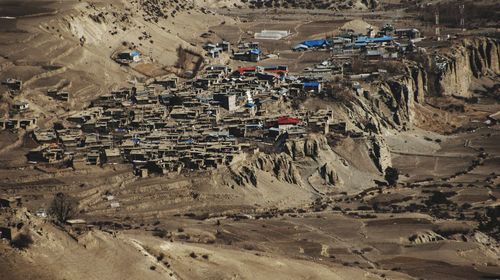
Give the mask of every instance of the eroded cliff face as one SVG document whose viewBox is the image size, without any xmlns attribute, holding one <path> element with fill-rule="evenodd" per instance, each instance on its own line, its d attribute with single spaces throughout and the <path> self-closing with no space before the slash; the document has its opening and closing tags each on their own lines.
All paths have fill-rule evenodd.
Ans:
<svg viewBox="0 0 500 280">
<path fill-rule="evenodd" d="M 259 153 L 256 158 L 254 162 L 253 167 L 266 172 L 272 173 L 277 179 L 288 183 L 300 185 L 302 184 L 302 182 L 300 174 L 295 166 L 291 157 L 286 154 L 281 153 L 279 154 L 267 154 Z"/>
<path fill-rule="evenodd" d="M 436 55 L 434 58 L 434 63 L 433 67 L 436 74 L 434 88 L 435 86 L 435 94 L 442 95 L 451 95 L 463 97 L 470 97 L 470 93 L 469 89 L 473 78 L 480 78 L 484 76 L 494 76 L 500 74 L 499 62 L 500 56 L 499 41 L 494 39 L 482 37 L 471 39 L 465 39 L 451 48 L 446 54 Z"/>
<path fill-rule="evenodd" d="M 422 103 L 424 102 L 427 89 L 427 74 L 420 66 L 412 66 L 407 68 L 407 74 L 396 78 L 391 79 L 381 84 L 379 88 L 379 92 L 380 99 L 389 110 L 390 113 L 384 116 L 388 121 L 392 123 L 394 127 L 405 129 L 411 127 L 412 123 L 413 123 L 415 110 L 414 109 L 416 103 Z"/>
<path fill-rule="evenodd" d="M 347 162 L 334 153 L 329 145 L 325 136 L 318 134 L 311 134 L 306 138 L 288 140 L 283 147 L 283 152 L 296 161 L 302 161 L 304 166 L 302 167 L 306 174 L 302 174 L 303 180 L 316 189 L 321 185 L 325 183 L 331 186 L 338 186 L 343 185 L 344 182 L 337 172 L 338 166 L 347 166 Z"/>
<path fill-rule="evenodd" d="M 327 162 L 318 169 L 319 173 L 321 177 L 327 184 L 334 185 L 343 185 L 344 183 L 335 170 L 335 168 L 332 163 Z"/>
<path fill-rule="evenodd" d="M 374 179 L 378 179 L 387 167 L 392 166 L 392 161 L 390 152 L 387 144 L 382 136 L 376 135 L 358 138 L 354 141 L 344 141 L 338 147 L 332 148 L 329 144 L 327 139 L 324 135 L 318 134 L 312 134 L 307 137 L 302 139 L 291 139 L 283 146 L 283 152 L 287 154 L 293 159 L 299 167 L 304 182 L 308 183 L 316 189 L 328 190 L 322 187 L 323 185 L 332 186 L 349 190 L 356 188 L 363 188 L 372 184 Z"/>
<path fill-rule="evenodd" d="M 235 165 L 230 168 L 232 179 L 239 185 L 252 185 L 256 187 L 258 186 L 258 176 L 257 171 L 267 172 L 271 174 L 279 180 L 288 183 L 298 185 L 302 185 L 301 177 L 292 159 L 289 155 L 284 153 L 274 154 L 267 154 L 258 152 L 247 159 L 241 164 Z"/>
<path fill-rule="evenodd" d="M 369 139 L 366 143 L 368 147 L 370 152 L 370 156 L 373 162 L 379 171 L 379 172 L 384 173 L 386 168 L 392 166 L 392 159 L 390 151 L 383 137 L 378 135 L 375 135 Z"/>
<path fill-rule="evenodd" d="M 295 160 L 301 158 L 306 157 L 310 157 L 314 159 L 318 158 L 321 152 L 329 149 L 328 143 L 326 138 L 322 135 L 310 135 L 309 137 L 302 139 L 291 140 L 286 142 L 283 148 L 285 153 Z"/>
<path fill-rule="evenodd" d="M 460 96 L 468 96 L 472 78 L 499 75 L 499 48 L 496 40 L 485 38 L 463 40 L 455 46 L 452 53 L 446 56 L 439 56 L 442 60 L 442 71 L 437 73 L 431 65 L 436 55 L 421 54 L 424 62 L 406 61 L 404 73 L 370 85 L 369 92 L 358 93 L 356 98 L 340 107 L 339 119 L 344 119 L 352 124 L 352 131 L 361 132 L 365 136 L 353 138 L 353 141 L 344 141 L 341 150 L 330 146 L 326 137 L 321 134 L 311 134 L 304 138 L 289 139 L 283 144 L 281 153 L 274 154 L 256 153 L 247 157 L 244 162 L 231 167 L 231 173 L 234 180 L 239 185 L 259 185 L 259 172 L 264 172 L 281 182 L 318 189 L 325 185 L 348 189 L 356 187 L 371 186 L 374 179 L 379 179 L 387 167 L 392 166 L 391 154 L 383 135 L 391 130 L 406 130 L 411 128 L 415 122 L 418 106 L 425 106 L 426 96 L 441 94 L 452 94 Z M 436 92 L 437 87 L 444 92 Z M 358 160 L 352 156 L 363 159 Z"/>
<path fill-rule="evenodd" d="M 356 150 L 356 155 L 366 159 L 366 164 L 359 164 L 335 152 L 329 144 L 327 138 L 321 134 L 311 134 L 304 138 L 289 139 L 283 144 L 281 153 L 266 154 L 261 152 L 245 155 L 239 160 L 234 162 L 228 167 L 230 176 L 225 178 L 239 186 L 273 188 L 272 180 L 276 180 L 281 183 L 298 186 L 302 189 L 312 191 L 327 192 L 332 187 L 350 192 L 363 189 L 372 185 L 374 179 L 380 179 L 383 170 L 391 164 L 390 154 L 382 138 L 376 137 L 361 138 L 357 141 L 349 142 L 349 149 Z M 263 176 L 267 178 L 263 180 Z"/>
<path fill-rule="evenodd" d="M 376 129 L 371 131 L 379 134 L 384 129 L 405 130 L 411 128 L 415 121 L 416 108 L 417 104 L 425 105 L 426 96 L 444 96 L 471 97 L 470 89 L 474 78 L 494 77 L 500 74 L 500 45 L 498 40 L 484 37 L 471 39 L 465 39 L 455 44 L 447 53 L 439 54 L 419 54 L 422 62 L 410 61 L 405 61 L 406 69 L 404 75 L 394 76 L 373 86 L 372 91 L 377 93 L 375 98 L 361 106 L 365 113 L 376 119 L 370 121 Z"/>
<path fill-rule="evenodd" d="M 380 5 L 380 1 L 378 0 L 364 0 L 360 1 L 368 8 L 371 9 L 375 9 L 379 7 Z"/>
<path fill-rule="evenodd" d="M 329 145 L 325 136 L 324 135 L 314 134 L 306 138 L 287 141 L 284 147 L 284 152 L 289 155 L 292 159 L 297 160 L 307 157 L 309 157 L 316 161 L 320 164 L 320 172 L 324 178 L 332 178 L 328 181 L 338 181 L 338 177 L 335 173 L 333 163 L 338 162 L 345 166 L 348 166 L 347 159 L 344 159 L 335 153 Z M 373 163 L 380 172 L 382 172 L 388 167 L 392 165 L 392 161 L 389 149 L 383 137 L 378 135 L 375 135 L 370 137 L 360 139 L 360 141 L 353 142 L 355 146 L 354 149 L 362 149 L 372 159 Z"/>
<path fill-rule="evenodd" d="M 403 74 L 390 77 L 385 80 L 372 83 L 363 95 L 358 94 L 356 99 L 350 103 L 351 105 L 344 108 L 348 113 L 350 120 L 345 121 L 352 121 L 354 125 L 362 131 L 377 134 L 383 134 L 386 129 L 406 130 L 412 127 L 415 117 L 415 104 L 424 104 L 428 89 L 428 75 L 424 68 L 415 62 L 407 61 Z"/>
</svg>

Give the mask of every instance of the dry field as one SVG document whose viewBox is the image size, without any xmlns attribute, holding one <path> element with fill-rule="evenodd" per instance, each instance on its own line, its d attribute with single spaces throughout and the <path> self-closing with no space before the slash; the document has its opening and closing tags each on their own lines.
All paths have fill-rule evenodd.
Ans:
<svg viewBox="0 0 500 280">
<path fill-rule="evenodd" d="M 227 174 L 254 160 L 251 155 L 233 166 L 207 171 L 188 171 L 156 177 L 140 178 L 133 175 L 131 164 L 86 165 L 84 158 L 76 158 L 73 169 L 29 164 L 25 154 L 37 145 L 29 134 L 19 131 L 0 131 L 0 197 L 20 196 L 22 206 L 16 211 L 0 210 L 0 221 L 14 217 L 34 239 L 28 250 L 13 249 L 6 241 L 0 241 L 0 279 L 293 279 L 498 279 L 500 275 L 500 245 L 493 237 L 497 226 L 487 209 L 498 209 L 500 193 L 500 126 L 485 126 L 485 117 L 500 110 L 497 98 L 482 98 L 478 104 L 449 97 L 429 97 L 425 103 L 414 105 L 414 127 L 404 131 L 387 129 L 379 135 L 393 166 L 400 170 L 399 184 L 391 187 L 381 184 L 385 180 L 373 159 L 371 137 L 340 137 L 331 140 L 314 154 L 294 161 L 302 184 L 294 184 L 279 177 L 274 170 L 258 170 L 256 184 L 238 184 Z M 9 95 L 1 87 L 0 114 L 7 117 L 9 105 L 18 100 L 30 101 L 32 115 L 38 115 L 40 127 L 47 128 L 87 105 L 96 97 L 118 87 L 131 86 L 132 81 L 175 73 L 182 77 L 204 64 L 201 47 L 204 43 L 228 40 L 234 45 L 241 41 L 253 41 L 253 34 L 264 29 L 291 30 L 291 36 L 279 41 L 260 41 L 265 52 L 279 54 L 279 58 L 262 60 L 259 65 L 287 64 L 292 72 L 299 72 L 330 57 L 328 52 L 293 53 L 289 48 L 302 41 L 339 33 L 345 24 L 365 30 L 365 23 L 380 26 L 387 22 L 403 27 L 414 24 L 430 37 L 433 27 L 419 22 L 415 14 L 405 14 L 400 1 L 381 1 L 384 8 L 393 5 L 398 9 L 369 11 L 366 6 L 347 11 L 294 9 L 290 10 L 224 9 L 242 4 L 238 1 L 199 1 L 209 10 L 182 8 L 173 18 L 170 13 L 158 22 L 148 19 L 135 1 L 0 1 L 0 16 L 15 16 L 19 19 L 0 19 L 0 80 L 13 77 L 23 80 L 25 88 L 20 96 Z M 79 216 L 92 226 L 85 230 L 56 225 L 33 214 L 40 208 L 47 208 L 58 191 L 79 199 Z M 353 103 L 348 106 L 335 101 L 310 98 L 298 105 L 309 110 L 333 109 L 335 118 L 348 121 L 361 115 Z M 137 47 L 148 58 L 133 67 L 119 66 L 110 57 L 125 45 Z M 340 178 L 338 185 L 327 184 L 319 170 L 326 162 L 332 163 Z M 474 80 L 474 90 L 484 93 L 498 84 L 498 77 Z M 53 88 L 70 91 L 71 98 L 69 103 L 54 101 L 45 92 Z M 209 62 L 243 66 L 256 64 L 230 60 L 227 56 Z M 274 111 L 291 113 L 291 104 L 283 104 Z M 451 104 L 463 106 L 463 113 L 446 109 Z M 111 3 L 118 15 L 104 13 Z M 456 32 L 457 28 L 449 27 L 443 32 Z M 111 201 L 120 203 L 119 207 L 111 207 Z M 191 51 L 179 56 L 184 48 Z"/>
</svg>

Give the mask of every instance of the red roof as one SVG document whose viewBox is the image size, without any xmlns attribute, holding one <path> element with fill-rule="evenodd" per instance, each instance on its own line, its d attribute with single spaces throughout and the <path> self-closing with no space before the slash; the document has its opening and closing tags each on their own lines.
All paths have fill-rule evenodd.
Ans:
<svg viewBox="0 0 500 280">
<path fill-rule="evenodd" d="M 292 124 L 295 125 L 299 123 L 301 121 L 297 118 L 289 117 L 281 116 L 283 117 L 279 117 L 277 121 L 278 125 L 288 125 Z"/>
<path fill-rule="evenodd" d="M 240 67 L 239 69 L 238 67 L 238 72 L 241 74 L 245 74 L 247 72 L 254 72 L 256 71 L 256 67 Z"/>
</svg>

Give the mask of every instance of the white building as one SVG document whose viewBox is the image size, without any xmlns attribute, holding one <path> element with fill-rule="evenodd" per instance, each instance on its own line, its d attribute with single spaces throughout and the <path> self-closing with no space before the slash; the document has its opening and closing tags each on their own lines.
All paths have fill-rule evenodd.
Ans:
<svg viewBox="0 0 500 280">
<path fill-rule="evenodd" d="M 279 40 L 290 35 L 290 32 L 288 31 L 276 30 L 263 30 L 259 33 L 255 33 L 254 36 L 255 39 L 272 40 Z"/>
</svg>

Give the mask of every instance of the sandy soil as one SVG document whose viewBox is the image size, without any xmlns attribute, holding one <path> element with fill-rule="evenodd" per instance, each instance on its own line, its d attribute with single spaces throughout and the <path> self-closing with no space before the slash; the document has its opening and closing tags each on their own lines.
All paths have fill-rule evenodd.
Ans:
<svg viewBox="0 0 500 280">
<path fill-rule="evenodd" d="M 5 241 L 0 241 L 0 279 L 196 279 L 497 279 L 500 274 L 500 245 L 481 231 L 477 215 L 498 206 L 500 175 L 500 127 L 484 125 L 486 116 L 499 110 L 498 102 L 485 100 L 473 105 L 451 98 L 429 98 L 426 105 L 415 105 L 415 126 L 406 131 L 384 130 L 382 137 L 392 164 L 401 171 L 398 185 L 390 187 L 376 185 L 385 180 L 371 156 L 370 137 L 341 137 L 315 155 L 294 160 L 301 184 L 287 182 L 271 171 L 256 170 L 257 184 L 237 184 L 229 175 L 228 168 L 238 169 L 253 164 L 251 155 L 231 166 L 216 170 L 146 178 L 134 177 L 128 164 L 89 166 L 79 157 L 73 169 L 46 168 L 26 163 L 25 154 L 37 144 L 25 133 L 0 131 L 0 197 L 22 196 L 22 207 L 12 213 L 1 210 L 0 219 L 14 218 L 23 223 L 22 230 L 34 238 L 34 244 L 27 250 L 16 250 Z M 39 116 L 40 127 L 49 127 L 75 110 L 85 107 L 92 99 L 112 89 L 171 72 L 181 73 L 190 69 L 176 69 L 178 46 L 202 53 L 201 46 L 208 41 L 228 40 L 233 44 L 253 38 L 253 33 L 266 29 L 289 29 L 293 35 L 280 41 L 261 41 L 263 48 L 268 53 L 280 53 L 280 58 L 263 60 L 260 65 L 287 64 L 294 73 L 330 57 L 328 52 L 292 53 L 289 47 L 299 42 L 341 32 L 339 28 L 366 29 L 367 24 L 379 26 L 388 21 L 404 26 L 415 22 L 414 15 L 406 15 L 401 10 L 369 12 L 366 8 L 342 13 L 332 10 L 294 10 L 272 11 L 223 8 L 241 4 L 234 0 L 195 2 L 210 8 L 179 11 L 176 16 L 154 22 L 147 20 L 135 2 L 102 0 L 91 3 L 76 1 L 53 2 L 0 0 L 0 16 L 14 16 L 18 19 L 0 19 L 0 81 L 11 76 L 25 81 L 25 88 L 19 96 L 2 96 L 0 111 L 5 117 L 9 104 L 25 99 L 32 105 L 30 115 Z M 78 217 L 86 219 L 91 226 L 82 230 L 58 226 L 32 215 L 40 208 L 48 208 L 53 197 L 58 191 L 77 197 L 80 203 Z M 353 115 L 341 103 L 310 98 L 300 105 L 308 110 L 333 109 L 336 120 L 351 120 Z M 115 51 L 136 46 L 145 56 L 143 61 L 130 67 L 122 66 L 110 60 Z M 317 170 L 326 163 L 331 163 L 341 181 L 334 185 L 327 183 Z M 53 101 L 44 93 L 51 88 L 70 90 L 71 100 L 67 103 Z M 439 107 L 455 103 L 464 104 L 464 112 L 452 112 Z M 447 197 L 443 203 L 428 203 L 437 192 Z M 118 15 L 101 14 L 111 3 Z M 477 80 L 477 89 L 497 81 Z M 190 68 L 199 57 L 193 55 L 184 68 Z M 256 65 L 252 63 L 230 62 L 230 66 Z M 206 39 L 199 36 L 210 30 L 215 34 Z M 423 25 L 423 31 L 429 35 L 433 28 Z M 119 208 L 111 208 L 111 201 L 121 203 Z M 216 62 L 229 63 L 228 56 Z M 105 198 L 106 193 L 114 196 L 112 201 Z M 401 1 L 381 1 L 397 4 Z"/>
</svg>

